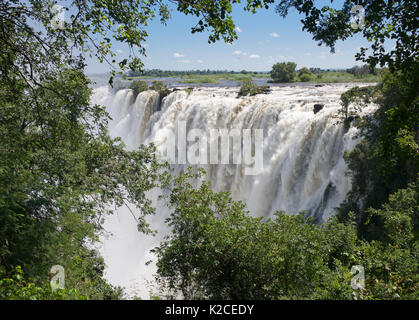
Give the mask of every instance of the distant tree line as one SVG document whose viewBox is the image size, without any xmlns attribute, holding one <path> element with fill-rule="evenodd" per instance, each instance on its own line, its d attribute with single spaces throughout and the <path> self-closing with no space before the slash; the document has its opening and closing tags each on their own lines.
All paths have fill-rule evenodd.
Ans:
<svg viewBox="0 0 419 320">
<path fill-rule="evenodd" d="M 130 71 L 125 74 L 129 77 L 136 77 L 140 76 L 155 77 L 178 77 L 192 75 L 203 75 L 224 74 L 263 74 L 268 72 L 256 72 L 243 70 L 241 71 L 215 70 L 209 70 L 211 69 L 203 70 L 196 70 L 176 71 L 170 70 L 152 69 L 150 70 L 146 70 L 139 72 Z"/>
<path fill-rule="evenodd" d="M 141 76 L 148 77 L 179 77 L 193 75 L 204 75 L 227 74 L 269 74 L 269 72 L 261 71 L 251 71 L 243 70 L 239 71 L 227 70 L 184 70 L 180 71 L 170 70 L 152 69 L 144 70 L 141 72 L 130 71 L 126 73 L 126 77 L 137 77 Z M 351 68 L 347 69 L 329 69 L 331 68 L 324 69 L 316 67 L 308 68 L 302 68 L 304 69 L 303 73 L 308 73 L 308 71 L 313 74 L 319 74 L 329 72 L 338 72 L 345 71 L 356 76 L 361 76 L 365 75 L 372 74 L 376 75 L 378 71 L 376 68 L 371 68 L 367 65 L 362 66 L 355 66 Z"/>
</svg>

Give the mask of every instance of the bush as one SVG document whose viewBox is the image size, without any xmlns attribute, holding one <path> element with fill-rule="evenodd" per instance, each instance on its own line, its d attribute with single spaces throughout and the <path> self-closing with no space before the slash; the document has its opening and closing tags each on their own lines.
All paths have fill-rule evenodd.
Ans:
<svg viewBox="0 0 419 320">
<path fill-rule="evenodd" d="M 45 283 L 43 286 L 39 286 L 32 282 L 31 282 L 24 278 L 24 274 L 21 267 L 18 265 L 10 275 L 6 275 L 4 271 L 0 270 L 0 300 L 69 300 L 67 299 L 76 300 L 86 300 L 87 298 L 74 289 L 66 290 L 68 289 L 58 289 L 54 291 L 50 287 L 49 283 Z"/>
<path fill-rule="evenodd" d="M 160 101 L 170 93 L 170 91 L 167 86 L 163 81 L 153 81 L 151 87 L 150 85 L 150 89 L 158 92 L 160 96 Z"/>
<path fill-rule="evenodd" d="M 259 86 L 255 85 L 251 78 L 247 78 L 242 81 L 242 84 L 239 93 L 238 92 L 238 97 L 245 96 L 250 95 L 248 96 L 253 96 L 259 94 L 271 92 L 269 86 L 265 85 L 263 86 Z"/>
<path fill-rule="evenodd" d="M 300 81 L 303 82 L 309 82 L 311 80 L 311 76 L 308 74 L 304 74 L 300 76 L 299 77 Z"/>
<path fill-rule="evenodd" d="M 138 94 L 144 91 L 150 90 L 146 82 L 145 81 L 137 80 L 136 80 L 131 83 L 130 88 L 131 89 L 133 90 L 134 97 L 136 98 Z"/>
<path fill-rule="evenodd" d="M 288 62 L 286 63 L 278 63 L 274 65 L 273 64 L 272 70 L 270 73 L 272 78 L 274 82 L 292 82 L 294 79 L 296 75 L 295 68 L 296 70 L 296 64 L 292 62 Z"/>
<path fill-rule="evenodd" d="M 370 207 L 377 208 L 387 201 L 390 194 L 407 187 L 409 183 L 416 181 L 419 168 L 419 144 L 417 130 L 417 126 L 419 122 L 417 86 L 418 80 L 418 69 L 408 72 L 387 74 L 381 83 L 376 87 L 375 92 L 371 99 L 378 107 L 374 114 L 363 117 L 357 122 L 363 138 L 351 152 L 345 155 L 345 160 L 348 165 L 353 181 L 351 191 L 339 210 L 341 219 L 345 219 L 349 211 L 355 212 L 359 223 L 359 233 L 367 239 L 376 239 L 380 232 L 378 225 L 366 227 L 364 223 L 367 218 L 365 210 Z M 353 99 L 351 92 L 347 92 L 342 98 L 343 107 Z"/>
<path fill-rule="evenodd" d="M 300 81 L 305 82 L 307 82 L 311 80 L 313 74 L 310 71 L 310 70 L 305 67 L 301 69 L 300 69 L 298 73 L 298 78 L 299 76 Z"/>
<path fill-rule="evenodd" d="M 257 94 L 258 92 L 258 88 L 251 79 L 252 78 L 247 78 L 242 81 L 242 86 L 241 84 L 240 90 L 238 94 L 239 98 L 241 96 L 245 96 L 249 95 L 252 96 Z"/>
<path fill-rule="evenodd" d="M 169 90 L 168 89 L 167 86 L 163 81 L 159 81 L 155 80 L 156 81 L 153 81 L 151 86 L 150 87 L 151 90 L 154 90 L 158 92 L 165 91 Z"/>
<path fill-rule="evenodd" d="M 356 77 L 363 77 L 369 74 L 377 74 L 376 70 L 367 65 L 364 65 L 360 67 L 359 66 L 355 66 L 351 68 L 346 70 L 346 72 L 353 74 Z"/>
</svg>

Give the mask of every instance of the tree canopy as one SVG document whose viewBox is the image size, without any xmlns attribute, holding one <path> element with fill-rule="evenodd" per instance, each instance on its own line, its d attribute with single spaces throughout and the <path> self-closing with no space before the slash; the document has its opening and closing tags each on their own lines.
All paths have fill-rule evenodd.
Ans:
<svg viewBox="0 0 419 320">
<path fill-rule="evenodd" d="M 417 299 L 419 294 L 418 225 L 418 203 L 417 183 L 390 196 L 390 202 L 377 210 L 370 210 L 369 214 L 382 222 L 380 237 L 375 243 L 358 239 L 354 220 L 344 224 L 333 218 L 321 226 L 315 224 L 302 213 L 296 217 L 277 212 L 272 219 L 253 218 L 242 202 L 233 201 L 227 192 L 213 192 L 206 181 L 196 188 L 196 180 L 202 174 L 190 170 L 168 181 L 166 187 L 171 191 L 165 200 L 173 211 L 168 221 L 173 231 L 155 250 L 158 258 L 156 278 L 161 290 L 160 295 L 170 298 L 201 299 L 395 299 Z M 365 288 L 358 291 L 351 288 L 352 268 L 355 264 L 365 266 Z"/>
<path fill-rule="evenodd" d="M 362 48 L 356 56 L 359 60 L 369 63 L 372 67 L 378 64 L 382 67 L 386 65 L 392 69 L 402 69 L 406 70 L 418 62 L 419 44 L 419 35 L 417 19 L 418 13 L 418 1 L 403 0 L 399 1 L 389 0 L 346 0 L 336 8 L 334 1 L 330 0 L 330 4 L 318 6 L 314 0 L 281 0 L 274 10 L 283 17 L 287 17 L 289 9 L 294 8 L 306 17 L 301 20 L 304 29 L 312 34 L 314 40 L 329 47 L 334 52 L 337 41 L 347 39 L 359 33 L 372 44 L 370 48 Z M 354 6 L 363 6 L 364 27 L 351 28 L 351 21 L 354 17 L 351 11 Z"/>
<path fill-rule="evenodd" d="M 272 66 L 272 71 L 270 72 L 271 78 L 272 78 L 274 82 L 292 82 L 294 79 L 296 75 L 296 71 L 295 70 L 297 65 L 293 62 L 284 62 L 282 63 L 277 63 Z"/>
</svg>

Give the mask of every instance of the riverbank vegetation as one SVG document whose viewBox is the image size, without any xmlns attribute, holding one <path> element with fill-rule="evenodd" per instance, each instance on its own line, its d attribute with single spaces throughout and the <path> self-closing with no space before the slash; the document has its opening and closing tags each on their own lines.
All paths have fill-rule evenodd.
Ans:
<svg viewBox="0 0 419 320">
<path fill-rule="evenodd" d="M 196 84 L 194 85 L 205 84 L 222 85 L 224 81 L 233 81 L 238 85 L 242 81 L 246 79 L 263 80 L 277 82 L 272 80 L 269 72 L 258 73 L 242 71 L 240 72 L 229 72 L 223 71 L 212 73 L 209 71 L 204 73 L 199 71 L 169 71 L 160 73 L 150 73 L 151 75 L 127 76 L 127 80 L 151 80 L 159 79 L 161 82 L 167 80 L 162 78 L 175 79 L 182 84 Z M 361 67 L 355 67 L 343 70 L 332 70 L 316 68 L 302 68 L 297 71 L 298 75 L 291 80 L 285 82 L 302 82 L 325 83 L 368 82 L 379 82 L 386 71 L 385 69 L 379 69 L 373 73 L 353 73 L 352 70 L 361 69 Z M 154 74 L 166 74 L 171 75 L 166 77 L 151 76 Z M 302 69 L 304 73 L 300 73 Z"/>
</svg>

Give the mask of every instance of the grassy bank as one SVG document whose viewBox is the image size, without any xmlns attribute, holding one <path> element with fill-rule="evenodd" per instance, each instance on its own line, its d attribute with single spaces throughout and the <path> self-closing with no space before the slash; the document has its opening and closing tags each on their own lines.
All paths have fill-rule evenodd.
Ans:
<svg viewBox="0 0 419 320">
<path fill-rule="evenodd" d="M 350 73 L 343 71 L 335 71 L 331 72 L 327 72 L 313 75 L 311 82 L 320 83 L 332 83 L 355 82 L 377 82 L 381 79 L 381 75 L 373 75 L 371 74 L 363 76 L 356 76 Z"/>
<path fill-rule="evenodd" d="M 196 74 L 185 75 L 181 77 L 180 83 L 189 84 L 187 83 L 194 84 L 205 84 L 209 83 L 214 84 L 218 84 L 221 80 L 235 81 L 239 82 L 249 78 L 253 78 L 270 79 L 269 74 L 249 73 L 242 73 L 236 74 L 223 73 L 219 74 L 204 75 Z"/>
<path fill-rule="evenodd" d="M 220 84 L 221 81 L 231 81 L 242 82 L 243 80 L 251 78 L 256 79 L 262 79 L 271 80 L 269 73 L 238 73 L 232 74 L 228 73 L 210 74 L 205 75 L 192 73 L 193 74 L 184 75 L 180 77 L 173 76 L 167 78 L 180 78 L 179 83 L 184 84 Z M 311 77 L 310 82 L 319 83 L 334 83 L 357 82 L 377 82 L 381 79 L 381 75 L 372 75 L 372 74 L 361 76 L 356 76 L 345 71 L 329 71 L 317 74 L 313 74 Z M 133 77 L 128 77 L 128 80 L 146 80 L 155 79 L 155 77 L 149 76 L 135 76 Z M 293 82 L 301 82 L 297 75 Z"/>
</svg>

